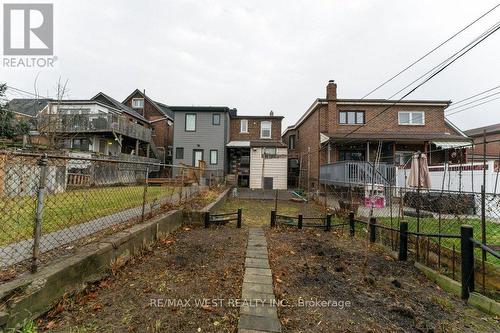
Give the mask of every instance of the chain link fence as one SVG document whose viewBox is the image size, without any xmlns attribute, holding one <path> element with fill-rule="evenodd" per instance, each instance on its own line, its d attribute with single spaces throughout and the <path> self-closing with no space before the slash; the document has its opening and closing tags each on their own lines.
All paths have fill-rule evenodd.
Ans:
<svg viewBox="0 0 500 333">
<path fill-rule="evenodd" d="M 225 180 L 220 173 L 186 166 L 165 165 L 131 160 L 114 160 L 59 156 L 47 156 L 7 152 L 0 152 L 0 281 L 7 280 L 17 273 L 28 268 L 33 272 L 46 261 L 63 254 L 67 253 L 83 244 L 136 223 L 142 222 L 161 212 L 165 212 L 174 208 L 198 192 L 200 185 L 219 185 Z M 161 178 L 153 175 L 159 175 L 162 168 L 178 170 L 176 178 Z"/>
<path fill-rule="evenodd" d="M 398 251 L 400 240 L 400 225 L 402 221 L 408 222 L 408 249 L 416 261 L 434 269 L 458 281 L 461 277 L 461 245 L 460 234 L 462 225 L 471 225 L 473 232 L 473 237 L 477 242 L 474 251 L 475 281 L 477 290 L 497 300 L 500 299 L 500 259 L 477 244 L 482 244 L 498 254 L 500 247 L 500 185 L 481 186 L 481 191 L 450 190 L 445 187 L 441 189 L 431 189 L 404 187 L 377 184 L 373 186 L 354 184 L 324 185 L 321 192 L 316 193 L 315 200 L 329 209 L 336 220 L 331 223 L 339 223 L 348 218 L 350 211 L 354 212 L 356 220 L 360 222 L 356 224 L 357 234 L 368 237 L 370 218 L 375 218 L 377 241 L 385 245 L 394 251 Z M 499 170 L 495 169 L 487 175 L 488 179 L 497 179 Z M 476 182 L 482 185 L 482 178 L 476 177 Z M 487 192 L 485 188 L 498 190 Z M 490 165 L 498 168 L 497 164 L 490 163 Z M 467 176 L 464 172 L 462 180 Z"/>
</svg>

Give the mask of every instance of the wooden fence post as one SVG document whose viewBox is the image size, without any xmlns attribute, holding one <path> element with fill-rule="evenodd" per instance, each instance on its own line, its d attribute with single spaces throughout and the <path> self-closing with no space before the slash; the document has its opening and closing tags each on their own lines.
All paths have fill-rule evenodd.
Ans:
<svg viewBox="0 0 500 333">
<path fill-rule="evenodd" d="M 298 216 L 298 229 L 302 229 L 303 223 L 303 216 L 304 215 L 300 214 Z"/>
<path fill-rule="evenodd" d="M 398 260 L 402 261 L 406 261 L 407 259 L 408 247 L 408 233 L 407 235 L 408 227 L 408 223 L 405 221 L 401 221 L 400 224 L 400 236 Z"/>
<path fill-rule="evenodd" d="M 474 290 L 474 244 L 471 239 L 473 238 L 473 230 L 472 226 L 466 225 L 462 225 L 460 230 L 461 232 L 461 275 L 462 291 L 461 293 L 462 299 L 469 299 L 469 293 Z"/>
</svg>

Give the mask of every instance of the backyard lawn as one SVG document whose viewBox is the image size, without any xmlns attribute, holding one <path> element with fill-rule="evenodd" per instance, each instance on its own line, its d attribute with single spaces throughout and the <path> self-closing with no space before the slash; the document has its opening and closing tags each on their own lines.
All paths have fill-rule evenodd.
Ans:
<svg viewBox="0 0 500 333">
<path fill-rule="evenodd" d="M 242 220 L 243 226 L 266 226 L 270 225 L 270 217 L 271 211 L 275 209 L 275 200 L 249 200 L 234 198 L 232 198 L 227 200 L 223 206 L 218 211 L 218 213 L 224 213 L 233 212 L 242 207 Z M 278 214 L 293 216 L 297 216 L 301 213 L 305 216 L 317 216 L 324 215 L 320 206 L 313 203 L 302 203 L 282 200 L 278 200 L 277 209 Z"/>
<path fill-rule="evenodd" d="M 144 192 L 144 186 L 120 186 L 118 187 L 111 187 L 73 190 L 62 193 L 47 195 L 44 202 L 42 233 L 46 233 L 58 230 L 127 209 L 142 205 Z M 35 217 L 36 197 L 31 196 L 9 198 L 5 197 L 0 200 L 0 246 L 26 239 L 32 238 L 33 232 L 33 224 Z M 162 197 L 169 196 L 176 189 L 169 187 L 149 187 L 147 193 L 147 202 L 152 203 Z"/>
</svg>

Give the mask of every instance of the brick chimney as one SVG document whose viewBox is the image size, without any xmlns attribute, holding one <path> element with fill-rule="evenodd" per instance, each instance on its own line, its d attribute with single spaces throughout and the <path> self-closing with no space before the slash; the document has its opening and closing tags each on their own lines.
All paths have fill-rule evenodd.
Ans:
<svg viewBox="0 0 500 333">
<path fill-rule="evenodd" d="M 326 122 L 325 126 L 323 128 L 329 133 L 334 133 L 336 127 L 335 125 L 337 121 L 337 85 L 334 80 L 329 80 L 328 84 L 326 88 L 327 108 L 326 116 L 324 117 Z"/>
<path fill-rule="evenodd" d="M 326 97 L 328 101 L 337 99 L 337 85 L 334 80 L 329 80 L 326 91 Z"/>
</svg>

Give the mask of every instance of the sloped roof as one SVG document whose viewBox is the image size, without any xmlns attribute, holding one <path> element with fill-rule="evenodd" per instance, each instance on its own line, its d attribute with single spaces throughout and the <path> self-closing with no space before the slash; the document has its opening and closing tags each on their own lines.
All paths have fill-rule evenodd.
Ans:
<svg viewBox="0 0 500 333">
<path fill-rule="evenodd" d="M 39 111 L 46 107 L 47 105 L 53 99 L 23 99 L 15 98 L 8 102 L 6 109 L 19 114 L 25 115 L 31 117 L 36 117 Z"/>
<path fill-rule="evenodd" d="M 174 116 L 174 115 L 173 111 L 168 108 L 170 107 L 165 104 L 155 101 L 150 98 L 141 91 L 139 89 L 135 89 L 131 94 L 124 99 L 123 103 L 126 103 L 130 98 L 136 94 L 139 94 L 146 100 L 155 107 L 158 111 L 166 116 L 171 120 L 173 120 Z"/>
<path fill-rule="evenodd" d="M 485 126 L 464 131 L 465 134 L 469 136 L 478 136 L 483 135 L 484 131 L 487 134 L 491 134 L 500 133 L 500 123 L 499 123 L 497 124 L 496 124 Z"/>
<path fill-rule="evenodd" d="M 149 123 L 149 121 L 139 113 L 133 109 L 122 103 L 117 101 L 117 100 L 102 92 L 99 92 L 98 94 L 91 98 L 91 100 L 96 100 L 100 97 L 102 96 L 104 98 L 108 101 L 109 101 L 110 106 L 114 106 L 115 108 L 119 109 L 133 117 L 134 117 L 143 121 Z"/>
</svg>

